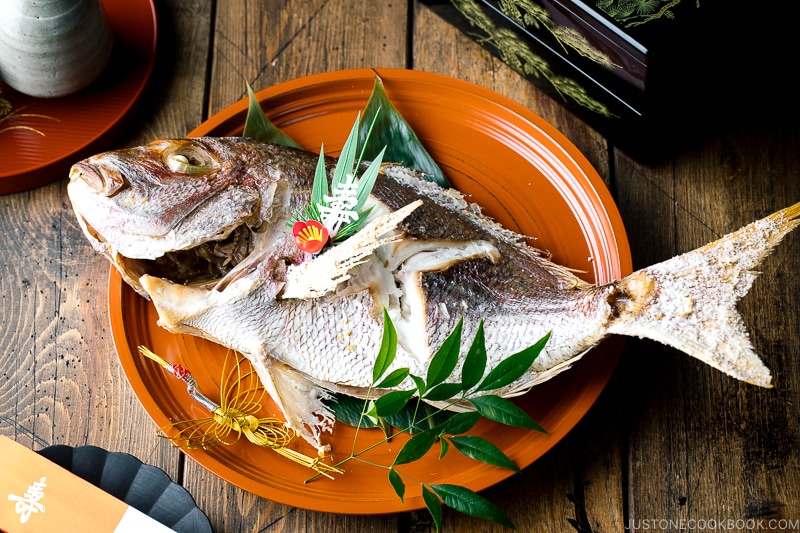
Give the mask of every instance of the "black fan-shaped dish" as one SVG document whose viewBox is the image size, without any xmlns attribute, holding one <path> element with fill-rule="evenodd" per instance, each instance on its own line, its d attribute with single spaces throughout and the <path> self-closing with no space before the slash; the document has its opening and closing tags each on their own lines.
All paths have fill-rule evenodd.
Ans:
<svg viewBox="0 0 800 533">
<path fill-rule="evenodd" d="M 129 454 L 118 452 L 111 452 L 95 446 L 72 447 L 64 445 L 55 445 L 38 450 L 39 454 L 166 526 L 179 533 L 211 533 L 212 529 L 208 518 L 197 506 L 192 496 L 181 486 L 173 482 L 163 470 L 143 463 Z"/>
</svg>

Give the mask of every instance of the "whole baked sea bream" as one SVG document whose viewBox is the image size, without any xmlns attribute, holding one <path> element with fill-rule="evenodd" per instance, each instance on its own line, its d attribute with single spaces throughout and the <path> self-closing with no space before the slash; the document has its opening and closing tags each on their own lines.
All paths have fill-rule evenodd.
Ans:
<svg viewBox="0 0 800 533">
<path fill-rule="evenodd" d="M 497 394 L 513 397 L 565 370 L 593 346 L 611 334 L 645 337 L 671 345 L 740 380 L 771 387 L 771 374 L 754 352 L 735 304 L 750 288 L 760 262 L 800 221 L 800 202 L 710 244 L 602 286 L 589 285 L 524 242 L 523 237 L 497 225 L 457 192 L 424 181 L 416 170 L 385 165 L 372 190 L 368 223 L 357 234 L 318 256 L 300 250 L 287 223 L 298 208 L 309 203 L 318 155 L 245 138 L 204 138 L 157 141 L 145 146 L 99 154 L 72 166 L 68 190 L 78 222 L 95 249 L 109 258 L 129 285 L 156 305 L 160 325 L 173 332 L 203 336 L 242 353 L 252 362 L 262 381 L 292 427 L 319 448 L 321 434 L 332 427 L 333 417 L 323 401 L 332 391 L 361 395 L 368 389 L 383 330 L 384 308 L 399 332 L 395 367 L 407 367 L 414 375 L 425 375 L 430 357 L 463 318 L 463 337 L 471 340 L 483 320 L 488 360 L 487 370 L 551 332 L 550 340 L 527 374 Z"/>
</svg>

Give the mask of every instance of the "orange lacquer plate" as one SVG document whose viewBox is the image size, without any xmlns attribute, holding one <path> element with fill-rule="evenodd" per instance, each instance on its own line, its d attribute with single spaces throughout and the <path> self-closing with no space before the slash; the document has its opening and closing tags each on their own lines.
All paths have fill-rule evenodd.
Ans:
<svg viewBox="0 0 800 533">
<path fill-rule="evenodd" d="M 599 176 L 571 143 L 543 119 L 510 100 L 470 83 L 425 72 L 387 69 L 328 72 L 284 83 L 256 93 L 269 119 L 302 146 L 317 151 L 323 142 L 327 154 L 340 150 L 357 113 L 362 110 L 370 94 L 376 72 L 383 78 L 388 96 L 453 183 L 507 228 L 538 238 L 537 245 L 552 252 L 555 261 L 584 272 L 586 280 L 603 284 L 631 271 L 630 253 L 622 222 L 611 197 Z M 185 452 L 209 471 L 248 491 L 277 502 L 318 511 L 361 514 L 406 511 L 425 507 L 418 485 L 408 483 L 404 504 L 393 491 L 384 471 L 358 462 L 348 462 L 345 474 L 304 484 L 310 472 L 270 451 L 240 442 L 237 446 Z M 157 426 L 205 414 L 187 395 L 183 384 L 137 353 L 137 345 L 145 345 L 169 361 L 183 364 L 193 373 L 203 391 L 217 399 L 224 348 L 195 337 L 172 335 L 158 327 L 155 309 L 126 286 L 113 270 L 109 283 L 112 329 L 119 356 L 134 390 Z M 471 431 L 492 441 L 522 468 L 530 464 L 551 448 L 577 423 L 595 401 L 616 367 L 622 344 L 614 339 L 594 349 L 570 370 L 519 398 L 518 403 L 548 430 L 548 434 L 502 427 L 484 420 Z M 480 463 L 451 451 L 441 461 L 435 452 L 401 470 L 422 482 L 458 484 L 478 491 L 506 479 L 512 472 Z M 225 109 L 189 134 L 218 136 L 241 135 L 248 103 L 244 100 Z M 333 459 L 340 459 L 351 451 L 354 429 L 337 423 L 332 440 Z M 368 453 L 368 459 L 389 465 L 406 439 L 402 436 Z M 360 446 L 377 440 L 377 429 L 361 432 Z M 315 450 L 298 442 L 298 449 L 312 455 Z M 278 415 L 273 405 L 266 408 Z"/>
<path fill-rule="evenodd" d="M 0 194 L 14 193 L 38 187 L 67 177 L 70 166 L 79 160 L 105 148 L 116 138 L 122 134 L 142 97 L 155 65 L 158 32 L 154 0 L 100 0 L 114 36 L 114 47 L 108 65 L 98 79 L 80 92 L 57 98 L 35 98 L 19 93 L 0 82 L 3 95 L 19 113 L 49 117 L 20 116 L 0 122 Z M 36 132 L 24 128 L 33 128 Z"/>
</svg>

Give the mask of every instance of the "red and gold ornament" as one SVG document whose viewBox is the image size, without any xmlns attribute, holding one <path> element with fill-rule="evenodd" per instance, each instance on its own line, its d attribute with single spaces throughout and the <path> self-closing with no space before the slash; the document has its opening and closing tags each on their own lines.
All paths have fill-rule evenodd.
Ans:
<svg viewBox="0 0 800 533">
<path fill-rule="evenodd" d="M 329 240 L 329 233 L 327 228 L 320 222 L 312 219 L 313 220 L 301 221 L 295 222 L 292 227 L 292 232 L 295 242 L 300 249 L 305 252 L 314 254 L 320 251 Z"/>
</svg>

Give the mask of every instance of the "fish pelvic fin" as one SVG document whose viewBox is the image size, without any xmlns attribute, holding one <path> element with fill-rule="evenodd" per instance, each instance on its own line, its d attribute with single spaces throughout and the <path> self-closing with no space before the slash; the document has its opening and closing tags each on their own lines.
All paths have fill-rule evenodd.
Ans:
<svg viewBox="0 0 800 533">
<path fill-rule="evenodd" d="M 618 290 L 611 302 L 615 316 L 609 326 L 609 332 L 652 339 L 674 347 L 735 378 L 763 387 L 772 387 L 771 373 L 755 352 L 736 304 L 747 293 L 758 274 L 756 269 L 785 236 L 800 224 L 800 202 L 748 225 L 705 246 L 636 272 L 615 283 Z"/>
<path fill-rule="evenodd" d="M 284 415 L 287 426 L 318 450 L 318 454 L 323 455 L 330 450 L 330 445 L 322 443 L 323 434 L 331 434 L 335 420 L 332 410 L 323 402 L 334 398 L 329 392 L 313 383 L 304 376 L 286 365 L 269 357 L 248 357 L 267 392 Z"/>
</svg>

